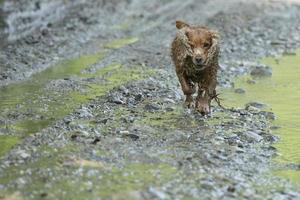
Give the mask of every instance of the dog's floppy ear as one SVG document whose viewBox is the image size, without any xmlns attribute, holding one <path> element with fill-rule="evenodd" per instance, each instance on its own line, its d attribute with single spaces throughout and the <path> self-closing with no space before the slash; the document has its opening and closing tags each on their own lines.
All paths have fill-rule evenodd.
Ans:
<svg viewBox="0 0 300 200">
<path fill-rule="evenodd" d="M 190 27 L 190 25 L 182 21 L 177 20 L 176 23 L 176 25 L 177 29 L 181 29 L 185 27 Z"/>
<path fill-rule="evenodd" d="M 214 31 L 210 31 L 212 42 L 210 49 L 208 50 L 207 61 L 206 59 L 206 64 L 210 64 L 209 63 L 214 61 L 218 57 L 219 53 L 219 36 L 218 32 Z"/>
<path fill-rule="evenodd" d="M 220 36 L 219 36 L 218 32 L 214 31 L 210 31 L 211 36 L 212 40 L 212 46 L 215 45 L 217 45 L 219 41 Z"/>
</svg>

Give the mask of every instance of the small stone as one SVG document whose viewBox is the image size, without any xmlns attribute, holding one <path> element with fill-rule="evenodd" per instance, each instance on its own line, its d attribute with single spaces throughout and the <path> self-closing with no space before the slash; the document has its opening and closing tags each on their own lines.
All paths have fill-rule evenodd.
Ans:
<svg viewBox="0 0 300 200">
<path fill-rule="evenodd" d="M 247 108 L 251 106 L 259 109 L 265 108 L 267 105 L 263 103 L 257 102 L 250 102 L 245 105 L 245 106 L 248 111 L 248 109 Z"/>
<path fill-rule="evenodd" d="M 111 101 L 112 103 L 121 104 L 125 104 L 124 100 L 123 102 L 119 97 L 113 97 Z"/>
<path fill-rule="evenodd" d="M 156 198 L 159 199 L 167 199 L 168 196 L 166 195 L 167 194 L 155 188 L 151 187 L 150 187 L 148 191 L 149 191 L 149 193 L 153 195 L 156 200 Z"/>
<path fill-rule="evenodd" d="M 270 129 L 272 130 L 276 130 L 282 128 L 279 126 L 271 126 Z"/>
<path fill-rule="evenodd" d="M 95 144 L 94 145 L 98 143 L 99 141 L 100 143 L 100 138 L 96 137 L 91 143 L 91 144 Z"/>
<path fill-rule="evenodd" d="M 163 101 L 164 103 L 168 103 L 175 104 L 176 102 L 172 99 L 168 98 L 164 98 Z"/>
<path fill-rule="evenodd" d="M 269 120 L 275 120 L 276 118 L 275 114 L 272 112 L 264 111 L 260 111 L 262 112 L 258 112 L 263 115 Z"/>
<path fill-rule="evenodd" d="M 279 140 L 277 136 L 271 135 L 267 135 L 266 137 L 265 135 L 265 140 L 269 142 L 275 142 Z"/>
<path fill-rule="evenodd" d="M 244 94 L 246 91 L 245 90 L 241 88 L 238 88 L 234 90 L 234 92 L 240 94 Z"/>
<path fill-rule="evenodd" d="M 140 93 L 136 95 L 135 95 L 134 99 L 136 100 L 134 101 L 141 101 L 143 97 L 144 96 Z"/>
<path fill-rule="evenodd" d="M 244 133 L 246 134 L 245 135 L 248 141 L 251 142 L 259 142 L 263 140 L 263 137 L 256 133 L 257 132 L 252 131 L 248 131 Z"/>
<path fill-rule="evenodd" d="M 26 159 L 30 157 L 30 154 L 27 153 L 23 150 L 18 150 L 20 151 L 16 152 L 22 159 Z"/>
<path fill-rule="evenodd" d="M 153 112 L 154 111 L 160 110 L 160 106 L 156 104 L 148 104 L 146 105 L 145 105 L 144 109 L 147 111 Z"/>
<path fill-rule="evenodd" d="M 255 84 L 257 82 L 255 80 L 249 79 L 247 81 L 248 84 Z"/>
<path fill-rule="evenodd" d="M 244 149 L 237 146 L 236 147 L 235 149 L 236 153 L 245 153 L 245 150 Z"/>
<path fill-rule="evenodd" d="M 121 134 L 129 134 L 129 131 L 127 130 L 122 130 L 118 132 Z"/>
<path fill-rule="evenodd" d="M 246 106 L 246 110 L 251 112 L 254 113 L 259 113 L 260 111 L 260 109 L 252 106 Z"/>
<path fill-rule="evenodd" d="M 256 66 L 250 73 L 251 76 L 258 77 L 267 77 L 272 76 L 272 68 L 268 66 Z"/>
<path fill-rule="evenodd" d="M 171 112 L 175 110 L 173 107 L 168 107 L 165 109 L 167 112 Z"/>
<path fill-rule="evenodd" d="M 126 133 L 128 134 L 123 134 L 123 137 L 129 138 L 133 140 L 134 141 L 138 140 L 140 137 L 138 135 L 130 133 Z"/>
</svg>

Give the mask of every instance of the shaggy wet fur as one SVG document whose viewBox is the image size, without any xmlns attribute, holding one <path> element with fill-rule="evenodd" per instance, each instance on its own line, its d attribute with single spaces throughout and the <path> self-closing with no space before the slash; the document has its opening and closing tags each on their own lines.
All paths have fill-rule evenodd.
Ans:
<svg viewBox="0 0 300 200">
<path fill-rule="evenodd" d="M 217 33 L 205 27 L 199 26 L 191 26 L 181 21 L 176 21 L 176 26 L 178 31 L 174 40 L 172 43 L 171 56 L 176 68 L 176 72 L 184 94 L 186 95 L 185 103 L 189 108 L 195 106 L 195 109 L 204 115 L 210 113 L 211 110 L 210 105 L 212 99 L 216 97 L 216 93 L 215 89 L 217 84 L 217 71 L 219 67 L 218 63 L 219 49 L 219 43 L 218 45 L 219 38 Z M 198 85 L 198 94 L 195 103 L 192 95 L 196 92 Z"/>
</svg>

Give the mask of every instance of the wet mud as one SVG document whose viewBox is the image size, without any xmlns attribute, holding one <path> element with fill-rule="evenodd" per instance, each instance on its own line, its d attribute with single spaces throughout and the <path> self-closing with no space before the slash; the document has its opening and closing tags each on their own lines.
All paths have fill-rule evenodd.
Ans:
<svg viewBox="0 0 300 200">
<path fill-rule="evenodd" d="M 5 14 L 0 16 L 0 32 L 1 38 L 0 55 L 0 199 L 296 199 L 300 198 L 299 184 L 298 117 L 299 53 L 295 50 L 300 48 L 299 27 L 300 5 L 286 2 L 254 1 L 247 2 L 242 0 L 226 1 L 152 1 L 147 3 L 140 1 L 59 1 L 44 2 L 28 1 L 27 5 L 14 1 L 2 1 L 0 9 Z M 170 57 L 170 44 L 176 32 L 174 22 L 177 18 L 192 23 L 206 25 L 219 31 L 221 38 L 220 72 L 218 76 L 218 92 L 226 109 L 222 109 L 214 101 L 211 115 L 204 117 L 193 110 L 182 107 L 184 99 Z"/>
</svg>

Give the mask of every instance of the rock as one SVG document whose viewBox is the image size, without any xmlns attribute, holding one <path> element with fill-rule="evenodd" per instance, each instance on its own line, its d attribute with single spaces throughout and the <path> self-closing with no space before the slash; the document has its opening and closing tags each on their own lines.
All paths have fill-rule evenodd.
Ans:
<svg viewBox="0 0 300 200">
<path fill-rule="evenodd" d="M 252 106 L 246 106 L 246 110 L 251 112 L 254 113 L 259 113 L 260 111 L 260 109 Z"/>
<path fill-rule="evenodd" d="M 274 135 L 269 135 L 271 134 L 268 135 L 264 137 L 266 141 L 270 142 L 274 143 L 272 142 L 276 142 L 280 139 L 276 136 Z"/>
<path fill-rule="evenodd" d="M 141 101 L 143 97 L 144 96 L 140 93 L 136 95 L 135 95 L 134 99 L 136 100 L 134 101 Z"/>
<path fill-rule="evenodd" d="M 160 110 L 160 106 L 156 104 L 146 104 L 144 108 L 146 111 L 154 112 L 155 111 Z"/>
<path fill-rule="evenodd" d="M 84 107 L 83 107 L 75 113 L 79 114 L 80 117 L 85 118 L 93 117 L 93 115 L 88 108 Z"/>
<path fill-rule="evenodd" d="M 264 65 L 260 66 L 257 66 L 253 69 L 252 70 L 250 73 L 251 76 L 258 77 L 267 77 L 272 76 L 272 68 L 268 66 L 263 66 Z"/>
<path fill-rule="evenodd" d="M 259 102 L 258 102 L 252 101 L 254 102 L 250 102 L 245 105 L 245 107 L 248 111 L 250 109 L 247 109 L 251 106 L 259 109 L 265 108 L 267 105 L 263 103 Z"/>
<path fill-rule="evenodd" d="M 248 82 L 246 83 L 251 84 L 255 84 L 257 82 L 254 80 L 250 79 L 246 81 Z"/>
<path fill-rule="evenodd" d="M 167 197 L 167 194 L 155 188 L 151 187 L 150 186 L 149 190 L 148 190 L 151 195 L 154 196 L 154 199 L 167 199 L 168 195 Z"/>
<path fill-rule="evenodd" d="M 244 136 L 246 137 L 247 141 L 252 142 L 259 142 L 263 140 L 263 137 L 256 133 L 257 132 L 252 131 L 249 131 L 245 132 Z"/>
<path fill-rule="evenodd" d="M 19 158 L 26 159 L 30 157 L 30 156 L 31 155 L 25 152 L 27 151 L 23 150 L 20 150 L 15 153 L 21 157 Z"/>
<path fill-rule="evenodd" d="M 275 114 L 272 112 L 264 111 L 260 111 L 259 114 L 261 114 L 265 116 L 268 120 L 275 120 L 276 118 Z"/>
<path fill-rule="evenodd" d="M 138 140 L 140 137 L 138 135 L 134 134 L 128 132 L 128 133 L 122 135 L 122 137 L 127 138 L 129 138 L 133 140 L 134 141 Z"/>
<path fill-rule="evenodd" d="M 164 103 L 168 103 L 175 104 L 176 102 L 172 99 L 168 98 L 164 98 L 163 101 Z"/>
<path fill-rule="evenodd" d="M 110 102 L 117 104 L 125 104 L 125 100 L 124 102 L 119 95 L 114 95 L 110 96 L 110 100 L 109 98 Z"/>
<path fill-rule="evenodd" d="M 281 126 L 278 126 L 274 125 L 276 126 L 271 126 L 270 129 L 273 130 L 277 130 L 281 128 Z"/>
<path fill-rule="evenodd" d="M 171 112 L 175 110 L 174 107 L 168 107 L 164 109 L 168 112 Z"/>
<path fill-rule="evenodd" d="M 241 88 L 238 88 L 234 90 L 234 92 L 240 94 L 244 94 L 246 91 L 245 90 Z"/>
<path fill-rule="evenodd" d="M 121 87 L 120 85 L 120 89 L 124 95 L 128 95 L 129 94 L 129 90 L 124 86 L 122 85 Z"/>
</svg>

